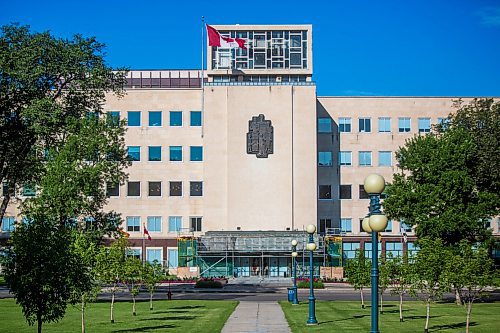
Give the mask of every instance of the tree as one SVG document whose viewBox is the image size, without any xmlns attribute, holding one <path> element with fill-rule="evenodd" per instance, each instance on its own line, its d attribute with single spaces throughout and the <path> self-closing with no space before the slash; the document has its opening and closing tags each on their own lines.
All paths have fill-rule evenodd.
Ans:
<svg viewBox="0 0 500 333">
<path fill-rule="evenodd" d="M 364 310 L 365 306 L 364 301 L 363 288 L 370 285 L 370 261 L 365 259 L 364 252 L 359 249 L 356 252 L 355 258 L 346 260 L 345 275 L 348 283 L 352 285 L 356 290 L 360 290 L 361 306 Z"/>
<path fill-rule="evenodd" d="M 144 276 L 145 268 L 141 260 L 132 256 L 128 256 L 125 261 L 124 276 L 124 281 L 129 291 L 132 296 L 133 302 L 132 314 L 136 317 L 136 298 L 140 291 L 140 288 L 144 280 Z"/>
<path fill-rule="evenodd" d="M 451 252 L 443 243 L 441 239 L 435 239 L 425 238 L 420 240 L 420 249 L 415 258 L 412 279 L 413 283 L 410 292 L 411 296 L 417 296 L 425 302 L 427 311 L 426 316 L 425 332 L 427 333 L 429 325 L 431 303 L 441 298 L 444 292 L 448 290 L 448 286 L 446 276 L 446 272 L 444 269 L 451 257 Z"/>
<path fill-rule="evenodd" d="M 383 314 L 383 295 L 391 283 L 391 273 L 392 265 L 391 261 L 395 259 L 389 254 L 389 257 L 387 258 L 383 256 L 380 258 L 379 265 L 379 278 L 378 282 L 379 284 L 378 288 L 380 297 L 380 313 Z"/>
<path fill-rule="evenodd" d="M 162 267 L 160 263 L 159 264 L 156 260 L 152 263 L 146 262 L 144 276 L 144 283 L 150 294 L 150 310 L 153 310 L 153 296 L 157 286 L 157 284 L 165 278 L 165 271 Z"/>
<path fill-rule="evenodd" d="M 42 323 L 57 321 L 63 317 L 71 295 L 72 285 L 88 285 L 88 277 L 81 269 L 82 267 L 68 246 L 72 237 L 70 230 L 56 228 L 53 223 L 42 218 L 35 222 L 20 223 L 12 234 L 12 245 L 11 252 L 7 259 L 7 263 L 5 271 L 7 284 L 21 308 L 29 325 L 37 324 L 38 332 L 42 332 Z"/>
<path fill-rule="evenodd" d="M 118 290 L 119 284 L 124 278 L 125 274 L 125 265 L 127 245 L 127 238 L 119 238 L 114 240 L 110 247 L 101 247 L 97 257 L 97 275 L 100 282 L 111 285 L 111 289 L 110 290 L 112 295 L 110 309 L 110 319 L 111 323 L 114 323 L 114 305 L 115 295 Z"/>
<path fill-rule="evenodd" d="M 471 312 L 473 303 L 483 295 L 483 293 L 488 286 L 493 286 L 495 273 L 493 260 L 489 256 L 487 249 L 483 247 L 475 248 L 466 242 L 462 240 L 458 253 L 453 255 L 451 260 L 449 260 L 446 271 L 447 273 L 448 282 L 454 286 L 460 295 L 466 306 L 466 332 L 469 332 Z"/>
<path fill-rule="evenodd" d="M 417 136 L 408 140 L 405 147 L 401 148 L 396 154 L 401 172 L 394 174 L 393 183 L 387 189 L 388 198 L 384 202 L 384 210 L 390 219 L 404 220 L 406 224 L 416 226 L 416 234 L 419 239 L 424 237 L 441 238 L 446 245 L 455 246 L 464 238 L 472 243 L 477 242 L 491 242 L 491 232 L 485 228 L 485 222 L 488 217 L 497 215 L 500 207 L 497 194 L 493 194 L 489 190 L 480 187 L 472 169 L 476 162 L 475 144 L 471 138 L 471 133 L 461 128 L 453 128 L 441 133 L 431 133 L 424 136 Z"/>
<path fill-rule="evenodd" d="M 71 134 L 80 130 L 78 119 L 84 119 L 89 112 L 101 114 L 107 92 L 123 95 L 124 70 L 113 71 L 111 67 L 107 66 L 104 59 L 104 45 L 96 41 L 95 37 L 85 38 L 77 34 L 71 39 L 62 39 L 54 37 L 48 32 L 34 33 L 29 30 L 29 26 L 10 25 L 1 27 L 0 44 L 0 184 L 4 184 L 8 189 L 0 205 L 0 225 L 6 209 L 17 187 L 27 184 L 38 184 L 46 172 L 46 162 L 47 152 L 51 155 L 72 138 Z"/>
<path fill-rule="evenodd" d="M 390 278 L 393 283 L 393 287 L 391 293 L 399 295 L 399 308 L 400 322 L 404 322 L 403 315 L 403 296 L 409 292 L 412 285 L 413 267 L 411 262 L 406 254 L 402 257 L 397 257 L 390 261 L 389 263 L 391 267 L 390 270 Z"/>
</svg>

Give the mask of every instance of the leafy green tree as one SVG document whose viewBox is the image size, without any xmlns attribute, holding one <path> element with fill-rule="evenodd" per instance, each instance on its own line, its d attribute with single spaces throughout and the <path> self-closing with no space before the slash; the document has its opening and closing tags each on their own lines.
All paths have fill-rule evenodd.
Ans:
<svg viewBox="0 0 500 333">
<path fill-rule="evenodd" d="M 412 276 L 412 286 L 410 291 L 410 295 L 418 297 L 426 303 L 426 315 L 425 332 L 427 333 L 429 325 L 431 303 L 441 298 L 444 292 L 449 290 L 445 268 L 448 262 L 451 258 L 451 251 L 443 243 L 441 239 L 435 239 L 425 238 L 420 240 L 420 249 L 414 260 L 414 268 Z"/>
<path fill-rule="evenodd" d="M 70 39 L 56 38 L 48 32 L 39 33 L 31 32 L 28 26 L 9 25 L 1 27 L 0 38 L 0 184 L 4 183 L 8 188 L 0 206 L 0 225 L 7 207 L 17 187 L 27 184 L 34 184 L 38 187 L 46 172 L 47 155 L 53 156 L 69 140 L 75 139 L 72 134 L 80 132 L 80 121 L 90 112 L 101 114 L 107 92 L 123 95 L 124 74 L 122 70 L 113 71 L 104 61 L 104 45 L 96 41 L 94 37 L 87 38 L 77 35 Z M 73 146 L 79 145 L 73 141 Z M 91 135 L 85 139 L 92 139 Z"/>
<path fill-rule="evenodd" d="M 101 247 L 97 256 L 96 267 L 98 279 L 101 283 L 110 285 L 110 291 L 112 295 L 110 307 L 110 319 L 111 323 L 114 323 L 114 307 L 115 295 L 118 290 L 120 282 L 124 280 L 125 276 L 125 266 L 127 246 L 127 238 L 119 238 L 114 240 L 110 247 Z"/>
<path fill-rule="evenodd" d="M 150 310 L 153 310 L 153 296 L 156 289 L 158 283 L 166 278 L 165 271 L 161 265 L 156 260 L 152 263 L 146 262 L 144 276 L 144 283 L 150 294 Z"/>
<path fill-rule="evenodd" d="M 495 273 L 493 260 L 489 256 L 487 249 L 480 247 L 476 249 L 467 242 L 461 241 L 458 253 L 454 254 L 447 264 L 446 270 L 448 282 L 454 286 L 460 295 L 466 306 L 466 332 L 469 333 L 470 320 L 473 302 L 482 297 L 486 288 L 494 285 L 494 277 Z"/>
<path fill-rule="evenodd" d="M 136 315 L 136 298 L 140 291 L 140 287 L 142 286 L 144 279 L 145 268 L 141 260 L 132 256 L 128 256 L 125 261 L 124 276 L 124 281 L 132 297 L 133 301 L 133 305 L 132 312 L 135 317 Z"/>
<path fill-rule="evenodd" d="M 412 285 L 413 270 L 413 266 L 406 253 L 402 257 L 397 257 L 388 262 L 390 266 L 389 273 L 390 271 L 390 278 L 393 283 L 393 285 L 391 293 L 399 295 L 399 308 L 400 322 L 404 322 L 403 313 L 403 296 L 408 293 L 411 289 Z"/>
<path fill-rule="evenodd" d="M 370 272 L 371 266 L 370 261 L 365 259 L 364 253 L 360 248 L 356 252 L 355 258 L 346 260 L 345 274 L 348 283 L 352 285 L 356 290 L 360 290 L 361 306 L 364 310 L 365 307 L 364 300 L 363 288 L 370 285 Z"/>
<path fill-rule="evenodd" d="M 71 230 L 57 228 L 52 222 L 43 217 L 35 218 L 37 222 L 31 221 L 24 223 L 20 223 L 12 234 L 12 246 L 5 270 L 7 284 L 21 308 L 29 325 L 37 324 L 37 331 L 42 333 L 42 326 L 44 322 L 52 322 L 57 321 L 63 317 L 74 285 L 89 286 L 88 276 L 82 269 L 82 267 L 68 245 L 72 240 Z"/>
</svg>

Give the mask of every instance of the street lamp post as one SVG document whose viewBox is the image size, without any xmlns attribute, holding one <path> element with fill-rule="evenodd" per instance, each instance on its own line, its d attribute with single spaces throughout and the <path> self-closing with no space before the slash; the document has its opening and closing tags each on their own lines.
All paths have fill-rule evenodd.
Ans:
<svg viewBox="0 0 500 333">
<path fill-rule="evenodd" d="M 306 227 L 306 230 L 309 235 L 309 240 L 306 247 L 310 252 L 310 283 L 309 306 L 309 317 L 307 321 L 307 325 L 317 325 L 318 323 L 315 316 L 315 302 L 313 282 L 314 277 L 313 272 L 314 271 L 313 264 L 313 253 L 316 248 L 316 245 L 314 241 L 314 234 L 316 230 L 316 225 L 311 224 Z"/>
<path fill-rule="evenodd" d="M 371 286 L 371 329 L 370 333 L 379 333 L 378 322 L 378 282 L 379 278 L 378 261 L 378 232 L 384 231 L 387 226 L 387 217 L 381 212 L 380 195 L 383 191 L 385 187 L 385 181 L 383 177 L 377 174 L 371 174 L 364 179 L 364 188 L 370 197 L 369 216 L 363 220 L 363 227 L 366 232 L 371 232 L 372 252 Z"/>
<path fill-rule="evenodd" d="M 294 297 L 292 302 L 293 306 L 299 304 L 298 299 L 298 292 L 296 280 L 297 280 L 297 262 L 296 258 L 298 255 L 296 248 L 298 243 L 295 239 L 291 241 L 292 247 L 292 251 L 293 271 L 294 291 Z"/>
</svg>

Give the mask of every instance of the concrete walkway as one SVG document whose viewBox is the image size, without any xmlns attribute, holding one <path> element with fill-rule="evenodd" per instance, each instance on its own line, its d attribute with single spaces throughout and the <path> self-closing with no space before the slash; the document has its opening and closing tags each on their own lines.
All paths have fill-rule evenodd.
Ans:
<svg viewBox="0 0 500 333">
<path fill-rule="evenodd" d="M 249 302 L 241 301 L 229 318 L 222 330 L 221 333 L 291 333 L 290 329 L 280 306 L 277 302 Z"/>
</svg>

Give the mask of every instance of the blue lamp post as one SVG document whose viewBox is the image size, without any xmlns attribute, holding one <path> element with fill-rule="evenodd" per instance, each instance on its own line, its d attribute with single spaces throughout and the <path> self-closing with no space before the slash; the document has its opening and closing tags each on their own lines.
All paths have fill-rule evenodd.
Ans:
<svg viewBox="0 0 500 333">
<path fill-rule="evenodd" d="M 299 304 L 298 299 L 298 293 L 296 279 L 297 281 L 297 262 L 296 258 L 298 255 L 296 248 L 298 243 L 295 239 L 291 241 L 292 247 L 292 251 L 293 271 L 294 291 L 294 297 L 292 302 L 293 306 Z"/>
<path fill-rule="evenodd" d="M 365 231 L 371 232 L 372 252 L 371 286 L 371 329 L 370 333 L 379 333 L 378 322 L 378 282 L 379 278 L 378 263 L 378 232 L 384 231 L 387 226 L 387 217 L 381 212 L 380 195 L 383 191 L 385 187 L 385 181 L 383 177 L 377 174 L 371 174 L 364 179 L 364 188 L 370 197 L 369 216 L 364 219 L 362 224 Z"/>
<path fill-rule="evenodd" d="M 305 248 L 310 251 L 310 283 L 309 306 L 309 317 L 307 321 L 307 325 L 317 325 L 318 323 L 315 316 L 315 301 L 313 283 L 314 276 L 313 271 L 314 271 L 313 262 L 313 253 L 316 248 L 316 245 L 314 241 L 314 234 L 316 230 L 316 226 L 311 224 L 306 227 L 306 230 L 309 235 L 309 240 Z"/>
</svg>

